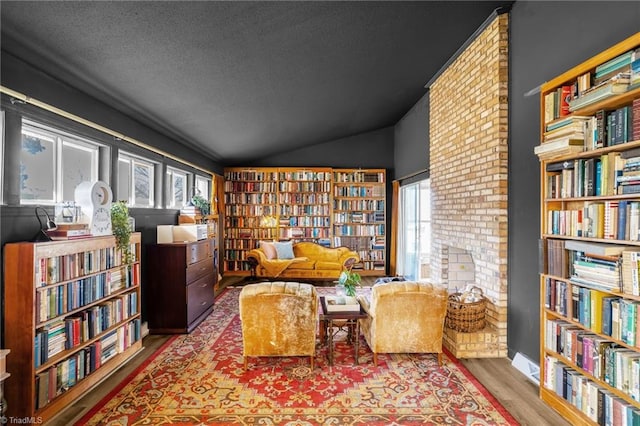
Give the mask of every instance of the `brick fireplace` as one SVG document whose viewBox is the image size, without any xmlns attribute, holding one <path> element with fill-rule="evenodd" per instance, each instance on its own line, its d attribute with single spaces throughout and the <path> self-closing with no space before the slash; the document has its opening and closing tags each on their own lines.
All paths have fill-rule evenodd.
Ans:
<svg viewBox="0 0 640 426">
<path fill-rule="evenodd" d="M 496 17 L 466 48 L 430 86 L 430 169 L 432 200 L 432 242 L 430 266 L 432 280 L 446 285 L 450 291 L 461 290 L 469 283 L 480 287 L 487 299 L 487 327 L 476 333 L 460 333 L 445 329 L 445 346 L 458 358 L 507 356 L 507 213 L 508 129 L 508 14 L 503 14 Z"/>
</svg>

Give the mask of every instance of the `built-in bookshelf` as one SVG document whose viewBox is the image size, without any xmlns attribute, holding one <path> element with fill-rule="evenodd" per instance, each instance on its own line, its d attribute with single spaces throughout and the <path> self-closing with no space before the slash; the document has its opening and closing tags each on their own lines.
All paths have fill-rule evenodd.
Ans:
<svg viewBox="0 0 640 426">
<path fill-rule="evenodd" d="M 140 276 L 140 233 L 132 233 L 130 251 L 134 258 L 124 264 L 122 253 L 116 247 L 115 237 L 110 236 L 37 243 L 26 242 L 6 244 L 4 248 L 5 316 L 4 343 L 13 356 L 7 357 L 7 369 L 11 374 L 5 384 L 8 411 L 6 415 L 15 418 L 36 418 L 44 422 L 53 417 L 114 371 L 141 349 Z"/>
<path fill-rule="evenodd" d="M 384 169 L 334 169 L 333 206 L 333 224 L 334 246 L 346 246 L 357 252 L 361 258 L 361 262 L 355 265 L 353 269 L 365 274 L 372 273 L 384 274 L 386 267 L 385 255 L 386 251 L 386 182 Z"/>
<path fill-rule="evenodd" d="M 278 238 L 278 170 L 273 168 L 250 169 L 240 168 L 229 168 L 224 171 L 225 178 L 224 187 L 225 191 L 224 208 L 224 271 L 249 271 L 249 266 L 246 262 L 246 253 L 250 250 L 256 248 L 258 240 L 273 240 Z"/>
<path fill-rule="evenodd" d="M 278 236 L 279 240 L 313 241 L 330 247 L 331 227 L 331 189 L 332 177 L 330 168 L 299 169 L 291 168 L 280 168 L 278 172 L 278 205 L 277 209 L 278 223 Z"/>
<path fill-rule="evenodd" d="M 573 424 L 634 424 L 640 420 L 640 175 L 637 170 L 640 163 L 640 32 L 544 84 L 541 89 L 541 144 L 534 150 L 541 160 L 540 319 L 540 397 Z"/>
<path fill-rule="evenodd" d="M 329 247 L 346 246 L 358 251 L 363 261 L 355 267 L 364 274 L 384 275 L 386 267 L 385 169 L 282 168 L 226 168 L 225 173 L 225 213 L 224 270 L 228 273 L 249 273 L 250 266 L 245 262 L 247 251 L 257 247 L 260 240 L 276 240 L 311 241 Z"/>
</svg>

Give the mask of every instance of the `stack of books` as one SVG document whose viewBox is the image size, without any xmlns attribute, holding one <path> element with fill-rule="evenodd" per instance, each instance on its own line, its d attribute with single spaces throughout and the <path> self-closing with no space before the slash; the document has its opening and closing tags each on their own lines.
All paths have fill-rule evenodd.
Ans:
<svg viewBox="0 0 640 426">
<path fill-rule="evenodd" d="M 340 312 L 360 312 L 360 307 L 359 303 L 355 297 L 345 296 L 326 296 L 325 298 L 327 313 Z"/>
<path fill-rule="evenodd" d="M 57 224 L 57 228 L 53 230 L 46 231 L 46 234 L 53 240 L 64 240 L 82 238 L 87 238 L 92 236 L 89 229 L 88 224 L 84 223 L 64 223 L 60 224 Z"/>
</svg>

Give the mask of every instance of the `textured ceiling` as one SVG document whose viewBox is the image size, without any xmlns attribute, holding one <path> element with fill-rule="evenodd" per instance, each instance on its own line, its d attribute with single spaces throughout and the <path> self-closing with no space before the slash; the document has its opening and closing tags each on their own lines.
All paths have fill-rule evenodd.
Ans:
<svg viewBox="0 0 640 426">
<path fill-rule="evenodd" d="M 2 48 L 55 75 L 62 80 L 182 142 L 193 145 L 224 165 L 232 164 L 394 125 L 425 93 L 424 85 L 498 6 L 512 2 L 485 1 L 465 2 L 242 2 L 184 1 L 30 2 L 1 1 Z"/>
</svg>

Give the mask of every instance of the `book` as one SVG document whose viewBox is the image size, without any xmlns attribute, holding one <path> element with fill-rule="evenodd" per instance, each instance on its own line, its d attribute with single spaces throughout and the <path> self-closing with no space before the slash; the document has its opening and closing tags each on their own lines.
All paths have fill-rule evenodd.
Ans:
<svg viewBox="0 0 640 426">
<path fill-rule="evenodd" d="M 360 305 L 355 297 L 345 296 L 326 296 L 325 299 L 327 311 L 328 313 L 337 312 L 360 312 Z"/>
<path fill-rule="evenodd" d="M 569 108 L 571 112 L 575 111 L 578 109 L 607 98 L 614 95 L 626 92 L 629 86 L 629 83 L 606 82 L 600 86 L 594 87 L 585 92 L 580 98 L 572 99 L 569 103 Z"/>
<path fill-rule="evenodd" d="M 565 243 L 565 250 L 573 250 L 593 255 L 608 256 L 619 256 L 626 250 L 633 251 L 637 247 L 600 243 L 587 241 L 573 240 L 567 240 Z"/>
</svg>

